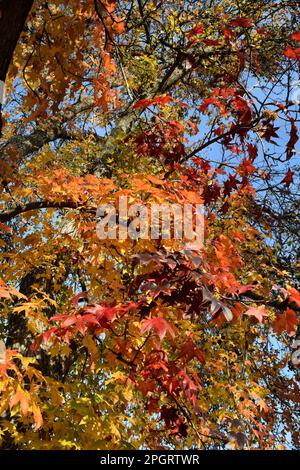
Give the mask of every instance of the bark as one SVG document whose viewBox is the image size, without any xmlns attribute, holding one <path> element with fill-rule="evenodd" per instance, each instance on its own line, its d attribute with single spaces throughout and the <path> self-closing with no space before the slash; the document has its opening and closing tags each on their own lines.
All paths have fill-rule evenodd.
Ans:
<svg viewBox="0 0 300 470">
<path fill-rule="evenodd" d="M 0 0 L 0 81 L 5 82 L 5 81 L 9 66 L 11 62 L 16 45 L 24 27 L 25 22 L 33 4 L 33 0 Z M 1 134 L 2 127 L 1 112 L 1 102 L 0 104 L 0 136 Z"/>
</svg>

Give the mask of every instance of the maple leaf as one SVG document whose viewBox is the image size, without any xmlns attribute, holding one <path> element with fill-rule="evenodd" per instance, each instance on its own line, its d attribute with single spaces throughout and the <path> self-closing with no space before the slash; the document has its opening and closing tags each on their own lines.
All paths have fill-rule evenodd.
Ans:
<svg viewBox="0 0 300 470">
<path fill-rule="evenodd" d="M 144 99 L 140 100 L 133 105 L 132 109 L 144 108 L 144 109 L 150 106 L 155 105 L 159 105 L 163 106 L 173 101 L 172 97 L 168 95 L 160 95 L 162 96 L 157 96 L 153 99 Z"/>
<path fill-rule="evenodd" d="M 230 22 L 230 24 L 233 28 L 238 27 L 250 27 L 254 25 L 253 20 L 250 18 L 238 17 L 234 19 Z"/>
<path fill-rule="evenodd" d="M 243 175 L 246 174 L 253 174 L 256 169 L 251 160 L 244 158 L 241 164 L 239 165 L 238 170 L 239 174 Z"/>
<path fill-rule="evenodd" d="M 265 306 L 260 306 L 258 307 L 250 307 L 245 313 L 245 315 L 250 316 L 254 316 L 261 324 L 263 321 L 263 317 L 267 317 L 269 315 L 267 310 Z"/>
<path fill-rule="evenodd" d="M 280 128 L 279 127 L 275 127 L 272 123 L 265 121 L 262 123 L 267 126 L 266 127 L 266 128 L 262 134 L 262 136 L 266 141 L 275 144 L 273 145 L 277 145 L 277 144 L 273 139 L 272 141 L 272 137 L 279 138 L 279 136 L 276 131 Z"/>
<path fill-rule="evenodd" d="M 13 395 L 11 399 L 9 404 L 11 409 L 17 405 L 20 402 L 21 410 L 24 416 L 27 416 L 29 408 L 30 395 L 24 390 L 19 386 L 18 387 L 16 393 Z"/>
<path fill-rule="evenodd" d="M 2 230 L 3 231 L 10 233 L 11 235 L 13 232 L 12 228 L 0 222 L 0 234 Z"/>
<path fill-rule="evenodd" d="M 295 125 L 295 120 L 292 118 L 290 118 L 291 126 L 290 134 L 290 138 L 287 144 L 287 148 L 286 152 L 287 156 L 287 160 L 289 160 L 291 159 L 293 155 L 293 151 L 295 147 L 295 145 L 298 141 L 299 139 L 298 132 L 298 128 L 296 124 Z"/>
<path fill-rule="evenodd" d="M 204 32 L 204 25 L 201 23 L 200 23 L 192 29 L 188 34 L 189 39 L 190 38 L 198 34 L 203 34 Z"/>
<path fill-rule="evenodd" d="M 132 109 L 145 108 L 153 104 L 153 100 L 151 99 L 141 99 L 132 106 Z"/>
<path fill-rule="evenodd" d="M 72 325 L 76 323 L 76 320 L 77 316 L 75 315 L 70 315 L 65 318 L 61 324 L 61 327 L 66 328 L 67 328 Z M 52 320 L 54 319 L 53 317 Z"/>
<path fill-rule="evenodd" d="M 10 292 L 9 294 L 9 289 L 4 282 L 0 279 L 0 298 L 2 298 L 11 299 Z"/>
<path fill-rule="evenodd" d="M 289 336 L 293 336 L 296 334 L 298 326 L 300 322 L 296 312 L 289 308 L 283 313 L 279 314 L 276 315 L 276 318 L 272 325 L 275 331 L 279 334 L 280 334 L 285 331 L 287 332 Z"/>
<path fill-rule="evenodd" d="M 251 162 L 252 160 L 253 162 L 258 155 L 258 150 L 257 145 L 254 145 L 250 143 L 247 146 L 247 148 Z"/>
<path fill-rule="evenodd" d="M 296 33 L 294 33 L 291 35 L 291 39 L 298 42 L 300 41 L 300 32 Z"/>
<path fill-rule="evenodd" d="M 202 112 L 206 111 L 206 110 L 210 104 L 218 105 L 219 103 L 219 99 L 213 96 L 212 97 L 206 98 L 200 107 L 200 111 Z"/>
<path fill-rule="evenodd" d="M 289 47 L 284 51 L 284 55 L 289 58 L 294 59 L 300 60 L 300 48 L 294 49 L 291 48 L 291 46 L 287 46 Z"/>
<path fill-rule="evenodd" d="M 294 288 L 289 288 L 288 290 L 289 300 L 292 304 L 294 302 L 299 308 L 300 306 L 300 292 Z"/>
<path fill-rule="evenodd" d="M 205 41 L 204 39 L 204 43 L 209 46 L 217 46 L 221 45 L 221 42 L 217 40 L 207 39 Z"/>
<path fill-rule="evenodd" d="M 187 362 L 191 361 L 194 357 L 197 357 L 199 361 L 203 364 L 205 364 L 205 358 L 203 354 L 193 341 L 191 337 L 180 349 L 178 354 L 177 359 L 184 358 Z"/>
<path fill-rule="evenodd" d="M 142 322 L 141 331 L 142 334 L 151 330 L 152 329 L 154 329 L 157 333 L 160 339 L 163 339 L 167 333 L 173 338 L 175 337 L 175 330 L 171 324 L 166 320 L 162 318 L 158 317 L 154 317 L 148 320 L 145 320 Z"/>
<path fill-rule="evenodd" d="M 43 419 L 40 408 L 38 406 L 36 403 L 33 403 L 32 406 L 32 410 L 35 423 L 35 430 L 36 430 L 40 429 L 43 425 Z"/>
<path fill-rule="evenodd" d="M 287 185 L 285 186 L 290 186 L 293 182 L 293 178 L 294 172 L 290 169 L 289 169 L 286 175 L 282 181 L 281 182 L 281 183 L 285 183 Z"/>
</svg>

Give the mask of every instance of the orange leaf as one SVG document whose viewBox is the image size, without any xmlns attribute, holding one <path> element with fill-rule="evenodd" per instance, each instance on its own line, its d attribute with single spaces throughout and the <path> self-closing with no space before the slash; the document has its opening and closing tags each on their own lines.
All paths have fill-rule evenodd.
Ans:
<svg viewBox="0 0 300 470">
<path fill-rule="evenodd" d="M 10 408 L 16 407 L 15 406 L 19 403 L 20 403 L 22 414 L 27 417 L 29 407 L 29 403 L 30 397 L 29 399 L 29 394 L 25 391 L 19 386 L 18 385 L 17 392 L 13 396 L 10 401 Z"/>
<path fill-rule="evenodd" d="M 261 306 L 257 307 L 250 307 L 245 313 L 245 315 L 250 316 L 254 316 L 261 324 L 262 322 L 264 317 L 268 316 L 268 313 L 265 306 Z"/>
<path fill-rule="evenodd" d="M 300 292 L 294 288 L 290 288 L 288 289 L 289 297 L 289 301 L 292 302 L 296 303 L 298 306 L 299 308 L 300 306 Z"/>
<path fill-rule="evenodd" d="M 11 296 L 10 296 L 8 288 L 4 282 L 0 279 L 0 298 L 4 298 L 11 299 Z"/>
<path fill-rule="evenodd" d="M 13 233 L 13 231 L 11 227 L 7 226 L 7 225 L 0 222 L 0 234 L 1 232 L 1 231 L 5 231 L 11 234 Z"/>
<path fill-rule="evenodd" d="M 35 424 L 35 430 L 37 430 L 41 428 L 43 424 L 43 420 L 41 412 L 39 407 L 34 403 L 32 406 L 32 410 L 34 418 Z"/>
<path fill-rule="evenodd" d="M 293 336 L 296 334 L 298 323 L 299 325 L 299 319 L 296 313 L 296 312 L 289 308 L 284 312 L 284 313 L 276 315 L 276 318 L 272 325 L 275 331 L 279 334 L 280 334 L 285 331 L 287 332 L 289 336 Z"/>
</svg>

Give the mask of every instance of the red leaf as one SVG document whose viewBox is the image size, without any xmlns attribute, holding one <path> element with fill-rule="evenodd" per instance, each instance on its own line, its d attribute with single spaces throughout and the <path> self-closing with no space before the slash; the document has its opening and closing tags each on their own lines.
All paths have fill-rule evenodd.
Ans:
<svg viewBox="0 0 300 470">
<path fill-rule="evenodd" d="M 87 315 L 82 315 L 81 318 L 83 319 L 84 323 L 92 325 L 99 325 L 99 323 L 97 319 L 96 319 L 94 315 L 90 314 L 85 314 Z"/>
<path fill-rule="evenodd" d="M 231 26 L 235 28 L 236 27 L 250 27 L 254 25 L 253 20 L 249 18 L 238 17 L 234 19 L 230 22 Z"/>
<path fill-rule="evenodd" d="M 251 160 L 251 161 L 255 161 L 254 160 L 258 155 L 258 150 L 257 146 L 252 144 L 248 144 L 247 149 L 248 149 L 248 153 Z"/>
<path fill-rule="evenodd" d="M 69 315 L 71 316 L 67 316 L 67 318 L 61 323 L 61 327 L 66 328 L 76 323 L 77 317 L 76 315 Z"/>
<path fill-rule="evenodd" d="M 289 185 L 293 182 L 293 178 L 294 172 L 290 169 L 289 169 L 285 177 L 281 182 L 281 183 L 285 183 L 287 186 L 291 186 Z"/>
<path fill-rule="evenodd" d="M 168 124 L 174 128 L 175 128 L 180 131 L 185 131 L 186 129 L 186 127 L 179 122 L 178 121 L 170 120 L 169 119 Z"/>
<path fill-rule="evenodd" d="M 297 316 L 296 312 L 289 308 L 284 312 L 284 313 L 276 315 L 276 318 L 272 325 L 275 331 L 279 334 L 286 331 L 287 332 L 289 336 L 293 336 L 296 334 L 298 325 L 300 321 L 298 317 Z"/>
<path fill-rule="evenodd" d="M 300 292 L 294 288 L 289 288 L 288 291 L 289 296 L 289 300 L 292 304 L 292 302 L 296 303 L 300 308 Z"/>
<path fill-rule="evenodd" d="M 191 30 L 188 34 L 188 36 L 189 38 L 194 36 L 198 34 L 203 34 L 204 32 L 204 25 L 201 23 L 198 24 L 198 25 Z"/>
<path fill-rule="evenodd" d="M 276 127 L 271 123 L 264 121 L 263 124 L 266 125 L 266 128 L 263 133 L 262 136 L 266 141 L 274 144 L 277 145 L 275 141 L 271 139 L 273 138 L 271 137 L 278 138 L 279 138 L 279 136 L 276 131 L 280 128 L 278 127 Z"/>
<path fill-rule="evenodd" d="M 169 322 L 162 318 L 156 317 L 153 318 L 148 320 L 144 320 L 142 323 L 141 332 L 142 334 L 151 330 L 152 329 L 154 329 L 157 333 L 161 340 L 162 339 L 163 339 L 167 332 L 173 339 L 175 336 L 175 330 Z"/>
<path fill-rule="evenodd" d="M 210 104 L 218 105 L 219 103 L 218 99 L 215 97 L 210 97 L 206 99 L 205 99 L 201 106 L 200 107 L 200 111 L 203 112 L 207 109 Z"/>
<path fill-rule="evenodd" d="M 284 55 L 289 58 L 294 59 L 300 60 L 300 48 L 295 49 L 295 50 L 290 47 L 292 46 L 288 46 L 288 48 L 284 51 Z"/>
<path fill-rule="evenodd" d="M 167 95 L 163 95 L 161 96 L 157 96 L 153 99 L 144 99 L 140 100 L 136 103 L 133 105 L 132 109 L 145 108 L 152 105 L 160 105 L 164 106 L 165 105 L 173 100 L 171 96 Z"/>
<path fill-rule="evenodd" d="M 299 42 L 300 40 L 300 32 L 296 33 L 295 33 L 290 36 L 292 40 L 297 41 Z"/>
<path fill-rule="evenodd" d="M 106 321 L 110 322 L 114 320 L 116 317 L 116 308 L 114 307 L 110 307 L 99 305 L 94 305 L 96 306 L 91 306 L 86 309 L 85 312 L 89 314 L 95 315 L 96 319 L 99 321 Z"/>
<path fill-rule="evenodd" d="M 191 337 L 182 347 L 179 351 L 179 353 L 177 359 L 179 359 L 184 358 L 186 362 L 190 362 L 193 358 L 197 357 L 199 361 L 203 364 L 205 364 L 205 358 L 203 354 L 199 348 L 196 345 L 192 339 Z"/>
<path fill-rule="evenodd" d="M 289 160 L 291 159 L 293 155 L 293 151 L 295 147 L 295 145 L 298 141 L 299 139 L 298 132 L 298 128 L 296 124 L 295 125 L 295 120 L 292 118 L 290 118 L 291 126 L 290 134 L 290 138 L 287 144 L 287 148 L 286 152 L 287 156 L 287 160 Z"/>
<path fill-rule="evenodd" d="M 258 307 L 250 307 L 245 313 L 245 315 L 249 316 L 253 316 L 258 319 L 259 322 L 262 323 L 264 317 L 268 316 L 268 313 L 265 306 L 260 306 Z"/>
<path fill-rule="evenodd" d="M 145 108 L 146 108 L 152 104 L 153 104 L 153 100 L 151 99 L 143 99 L 141 100 L 140 100 L 136 103 L 133 105 L 132 109 Z"/>
<path fill-rule="evenodd" d="M 204 43 L 209 46 L 217 46 L 221 45 L 220 41 L 216 40 L 206 39 L 208 40 L 204 40 Z"/>
<path fill-rule="evenodd" d="M 48 342 L 50 338 L 53 332 L 54 334 L 57 329 L 56 328 L 52 328 L 48 330 L 43 334 L 43 340 L 47 342 L 47 340 Z M 35 348 L 39 346 L 41 342 L 37 342 L 38 344 L 37 345 L 34 343 Z"/>
<path fill-rule="evenodd" d="M 256 168 L 252 163 L 251 161 L 245 158 L 244 158 L 242 163 L 238 166 L 238 170 L 239 174 L 243 175 L 247 174 L 253 174 L 256 169 Z"/>
<path fill-rule="evenodd" d="M 167 104 L 173 100 L 171 96 L 167 95 L 162 95 L 164 96 L 156 96 L 153 101 L 155 103 L 153 104 L 158 104 L 164 106 L 166 104 Z"/>
</svg>

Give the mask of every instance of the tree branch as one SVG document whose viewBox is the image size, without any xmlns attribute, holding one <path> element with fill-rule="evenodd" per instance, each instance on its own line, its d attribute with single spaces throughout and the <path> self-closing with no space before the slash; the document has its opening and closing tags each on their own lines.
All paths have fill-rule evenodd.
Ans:
<svg viewBox="0 0 300 470">
<path fill-rule="evenodd" d="M 36 210 L 48 208 L 63 209 L 69 208 L 74 209 L 81 207 L 82 203 L 71 201 L 58 202 L 50 201 L 34 201 L 36 202 L 31 202 L 23 206 L 20 205 L 9 211 L 0 213 L 0 222 L 4 223 L 8 222 L 17 216 L 21 214 Z"/>
</svg>

